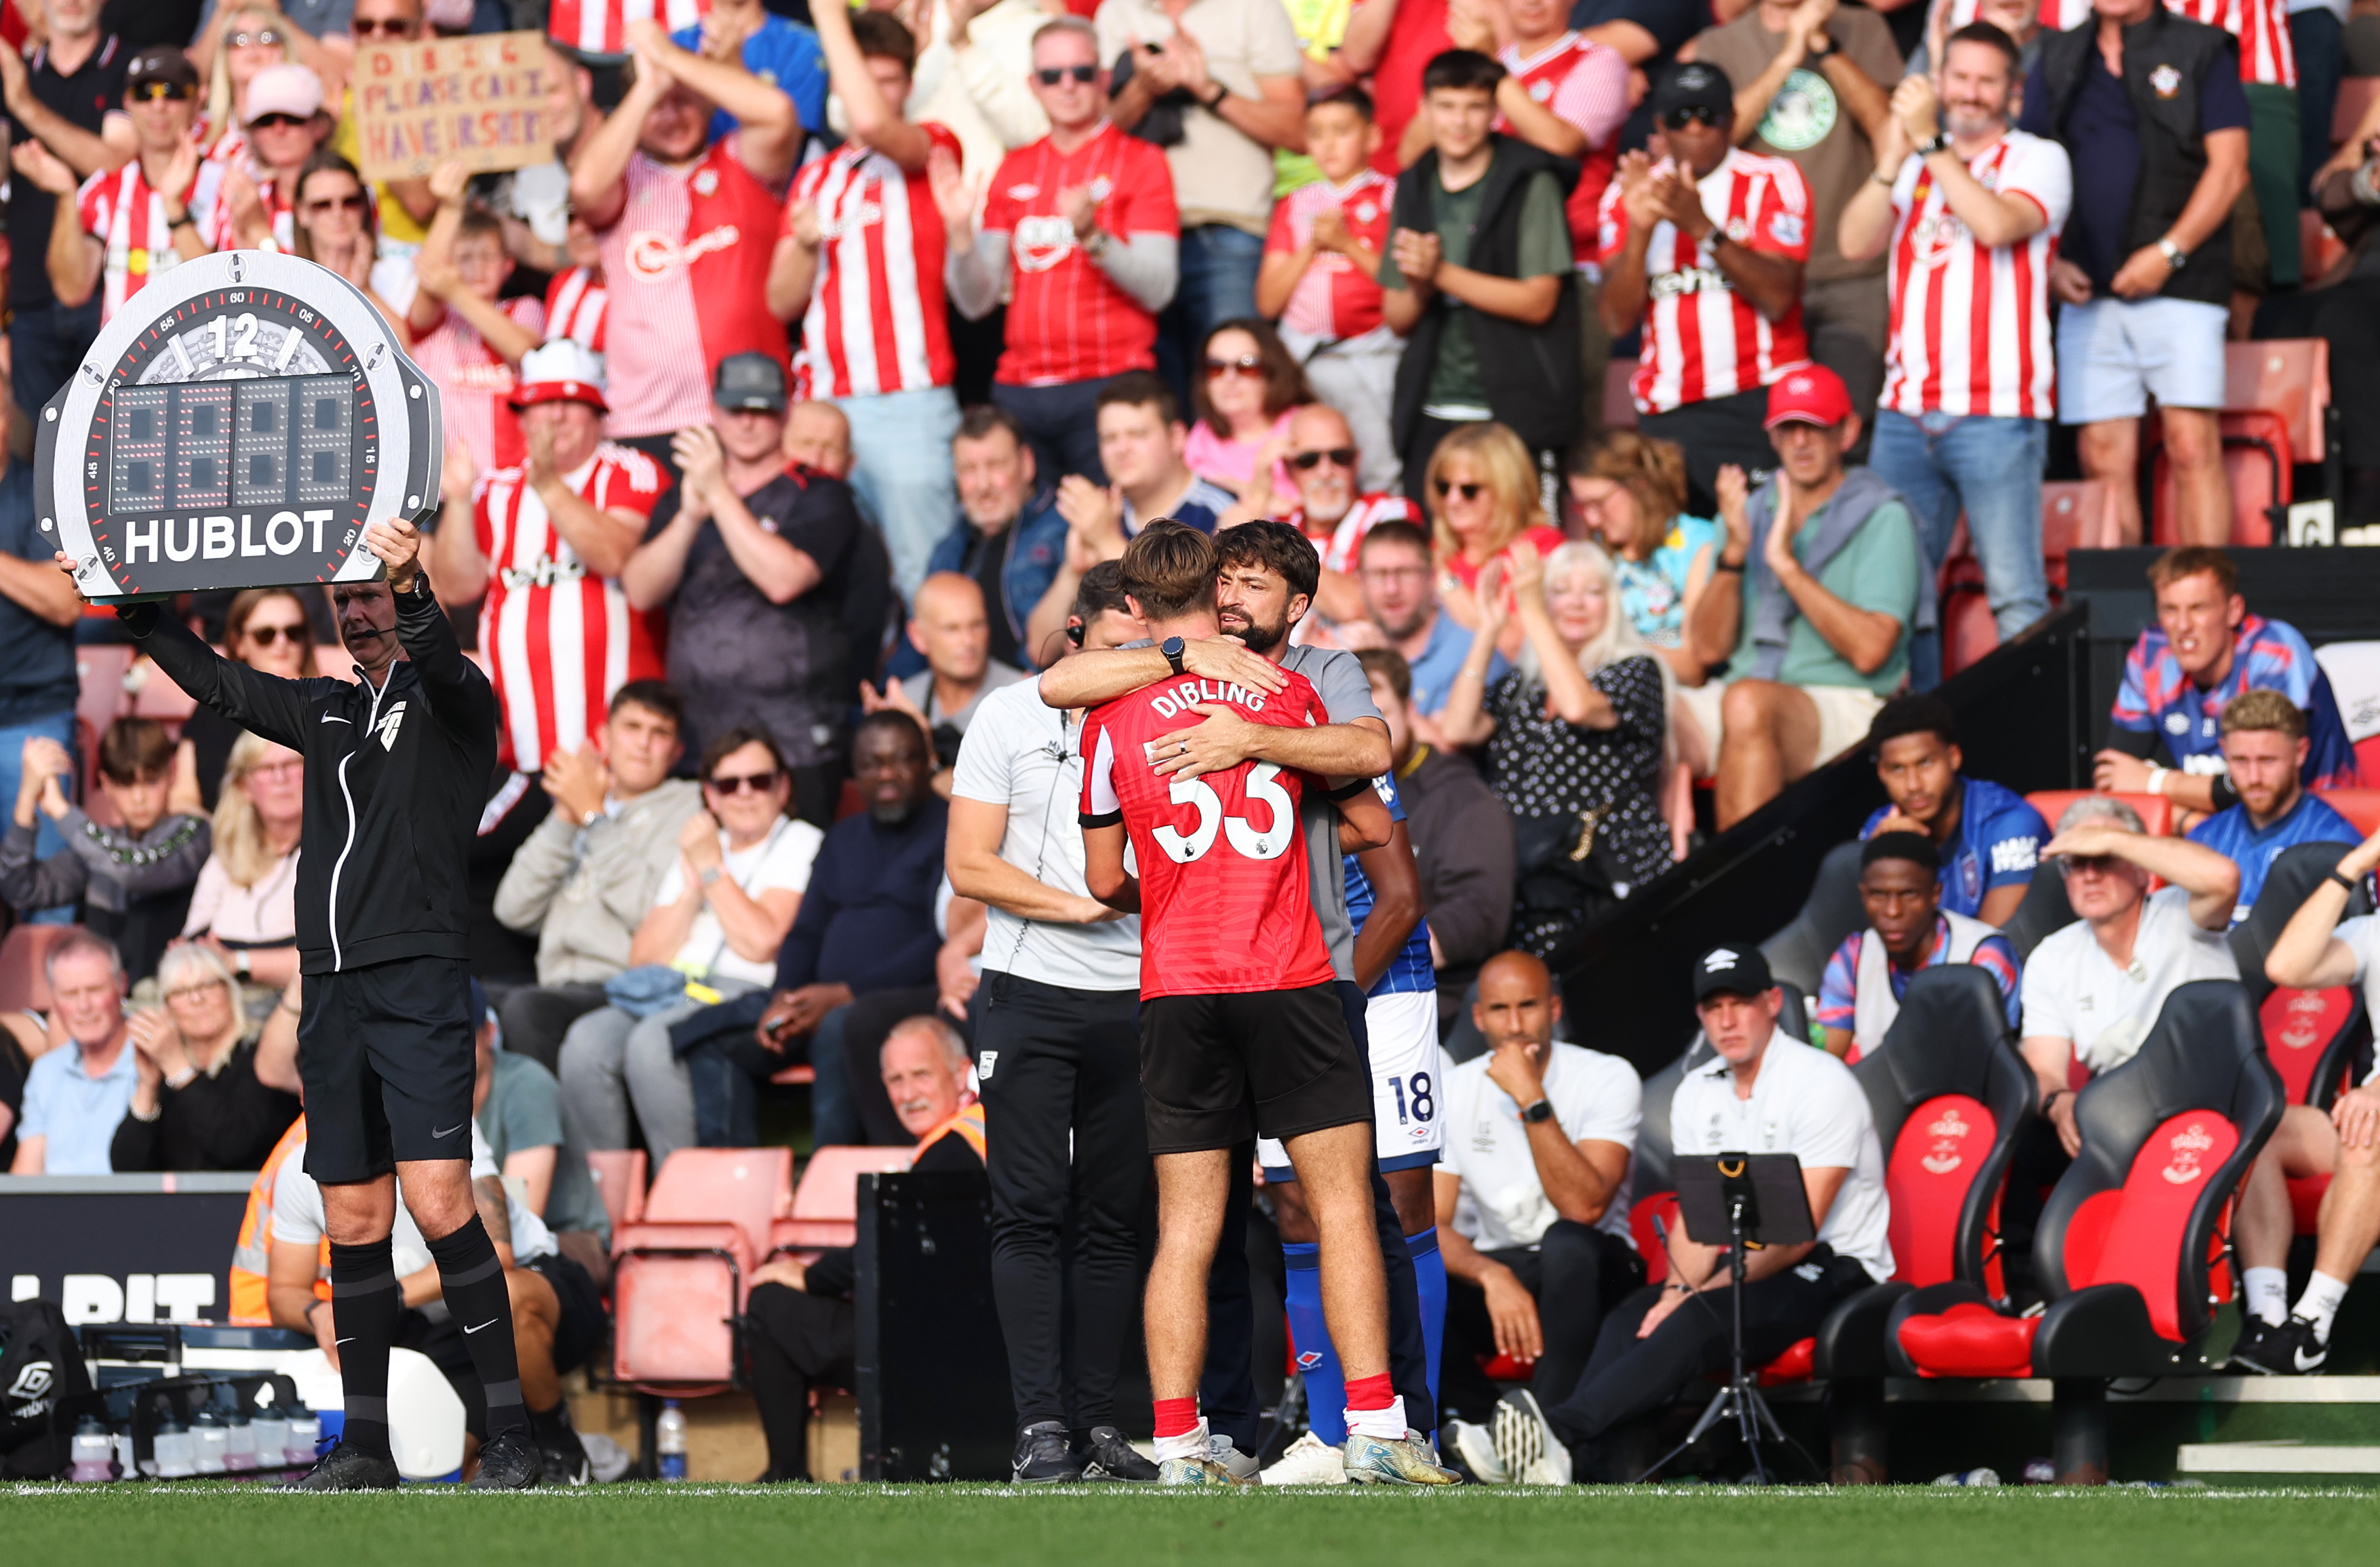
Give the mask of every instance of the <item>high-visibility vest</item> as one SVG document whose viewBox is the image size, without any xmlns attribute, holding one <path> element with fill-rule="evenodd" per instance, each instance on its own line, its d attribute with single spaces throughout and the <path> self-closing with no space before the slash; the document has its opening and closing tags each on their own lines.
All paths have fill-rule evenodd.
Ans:
<svg viewBox="0 0 2380 1567">
<path fill-rule="evenodd" d="M 302 1113 L 275 1144 L 251 1186 L 229 1273 L 231 1323 L 237 1325 L 271 1326 L 268 1281 L 275 1181 L 279 1167 L 294 1154 L 301 1158 L 308 1140 L 307 1122 Z M 330 1250 L 326 1235 L 320 1243 L 320 1259 L 314 1292 L 318 1299 L 330 1300 Z"/>
<path fill-rule="evenodd" d="M 943 1136 L 953 1134 L 960 1136 L 972 1147 L 978 1159 L 985 1159 L 987 1147 L 984 1108 L 980 1101 L 970 1103 L 920 1139 L 916 1148 L 920 1155 Z"/>
</svg>

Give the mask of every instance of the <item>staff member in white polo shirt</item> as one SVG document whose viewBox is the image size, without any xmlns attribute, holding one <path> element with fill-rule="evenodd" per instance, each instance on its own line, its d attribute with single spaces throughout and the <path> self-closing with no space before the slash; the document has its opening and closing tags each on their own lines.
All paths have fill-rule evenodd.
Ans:
<svg viewBox="0 0 2380 1567">
<path fill-rule="evenodd" d="M 1748 945 L 1716 948 L 1698 960 L 1693 979 L 1696 1011 L 1716 1058 L 1682 1078 L 1671 1101 L 1671 1138 L 1678 1162 L 1734 1151 L 1793 1154 L 1799 1158 L 1817 1237 L 1811 1244 L 1770 1246 L 1749 1254 L 1742 1309 L 1745 1356 L 1757 1365 L 1814 1333 L 1829 1310 L 1849 1294 L 1893 1276 L 1883 1156 L 1865 1094 L 1842 1062 L 1776 1028 L 1783 1000 L 1758 949 Z M 1661 1286 L 1640 1291 L 1605 1320 L 1593 1357 L 1574 1392 L 1548 1410 L 1524 1392 L 1509 1394 L 1498 1412 L 1495 1446 L 1510 1472 L 1536 1467 L 1548 1480 L 1567 1480 L 1573 1465 L 1589 1480 L 1633 1479 L 1626 1456 L 1628 1428 L 1664 1410 L 1697 1379 L 1728 1365 L 1731 1287 L 1724 1248 L 1696 1244 L 1678 1225 L 1668 1232 L 1669 1278 Z"/>
<path fill-rule="evenodd" d="M 945 864 L 953 889 L 989 905 L 975 1036 L 989 1149 L 994 1297 L 1006 1344 L 1018 1428 L 1012 1472 L 1018 1482 L 1094 1479 L 1154 1480 L 1158 1471 L 1123 1438 L 1112 1399 L 1139 1284 L 1138 1226 L 1148 1160 L 1139 1075 L 1139 920 L 1119 916 L 1088 895 L 1076 806 L 1081 788 L 1080 729 L 1085 710 L 1050 708 L 1028 681 L 985 694 L 967 727 L 954 766 Z M 1065 627 L 1068 651 L 1115 647 L 1146 635 L 1123 597 L 1120 564 L 1107 561 L 1085 574 Z M 1071 1362 L 1082 1445 L 1070 1442 L 1063 1368 Z M 1059 1260 L 1072 1207 L 1071 1289 Z M 1075 1326 L 1071 1356 L 1061 1326 L 1070 1309 Z"/>
<path fill-rule="evenodd" d="M 1439 1234 L 1451 1284 L 1441 1385 L 1442 1405 L 1475 1417 L 1492 1413 L 1497 1395 L 1475 1368 L 1475 1355 L 1500 1352 L 1535 1367 L 1533 1388 L 1545 1400 L 1557 1403 L 1573 1388 L 1594 1347 L 1605 1311 L 1643 1283 L 1644 1269 L 1629 1237 L 1631 1163 L 1641 1111 L 1641 1080 L 1624 1059 L 1553 1040 L 1562 1003 L 1545 963 L 1528 953 L 1508 950 L 1482 968 L 1472 1016 L 1490 1050 L 1441 1073 L 1445 1143 L 1434 1181 Z M 1450 1418 L 1451 1440 L 1476 1479 L 1533 1484 L 1545 1476 L 1503 1470 L 1486 1425 Z"/>
<path fill-rule="evenodd" d="M 2079 1150 L 2070 1069 L 2077 1060 L 2095 1076 L 2131 1059 L 2174 989 L 2190 981 L 2239 978 L 2226 936 L 2239 886 L 2239 868 L 2224 855 L 2186 839 L 2149 836 L 2131 807 L 2109 797 L 2091 796 L 2075 802 L 2062 814 L 2043 856 L 2056 858 L 2077 921 L 2045 938 L 2025 963 L 2022 988 L 2022 1052 L 2040 1082 L 2040 1106 L 2070 1158 Z M 2152 894 L 2152 876 L 2169 884 Z"/>
</svg>

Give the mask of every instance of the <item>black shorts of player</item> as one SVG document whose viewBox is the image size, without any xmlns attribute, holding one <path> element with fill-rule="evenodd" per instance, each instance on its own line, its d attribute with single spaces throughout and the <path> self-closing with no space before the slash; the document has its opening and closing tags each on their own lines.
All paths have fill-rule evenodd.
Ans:
<svg viewBox="0 0 2380 1567">
<path fill-rule="evenodd" d="M 1151 1155 L 1229 1149 L 1261 1135 L 1282 1139 L 1372 1118 L 1372 1094 L 1368 1072 L 1350 1033 L 1333 984 L 1327 982 L 1293 991 L 1174 995 L 1147 999 L 1140 1005 L 1141 1069 Z"/>
<path fill-rule="evenodd" d="M 309 1130 L 305 1170 L 321 1184 L 358 1183 L 392 1171 L 396 1162 L 471 1158 L 470 1134 L 476 1061 L 467 965 L 460 959 L 426 957 L 400 959 L 339 972 L 305 975 L 298 1042 Z"/>
</svg>

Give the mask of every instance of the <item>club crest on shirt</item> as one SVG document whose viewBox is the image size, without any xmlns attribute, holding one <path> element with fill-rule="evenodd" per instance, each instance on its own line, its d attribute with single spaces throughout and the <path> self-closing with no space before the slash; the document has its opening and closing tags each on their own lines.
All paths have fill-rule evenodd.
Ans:
<svg viewBox="0 0 2380 1567">
<path fill-rule="evenodd" d="M 821 218 L 820 232 L 822 240 L 833 240 L 882 223 L 885 211 L 878 201 L 863 199 L 856 207 L 839 218 L 830 221 Z"/>
<path fill-rule="evenodd" d="M 1040 193 L 1038 185 L 1027 182 L 1012 186 L 1006 193 L 1010 199 L 1021 202 L 1033 200 Z"/>
<path fill-rule="evenodd" d="M 1547 102 L 1552 95 L 1555 85 L 1548 79 L 1541 79 L 1530 85 L 1528 94 L 1536 102 L 1539 103 Z"/>
<path fill-rule="evenodd" d="M 2162 100 L 2175 97 L 2182 82 L 2181 73 L 2170 64 L 2161 64 L 2149 73 L 2150 85 Z"/>
<path fill-rule="evenodd" d="M 2168 714 L 2164 721 L 2168 731 L 2178 736 L 2188 733 L 2190 723 L 2186 715 L 2177 712 Z"/>
<path fill-rule="evenodd" d="M 1012 235 L 1012 250 L 1016 267 L 1022 271 L 1036 272 L 1052 269 L 1077 247 L 1073 223 L 1063 216 L 1052 214 L 1019 218 Z"/>
<path fill-rule="evenodd" d="M 1354 215 L 1359 223 L 1369 223 L 1376 220 L 1379 211 L 1376 203 L 1366 200 L 1356 207 L 1354 211 Z"/>
<path fill-rule="evenodd" d="M 717 191 L 719 181 L 716 170 L 703 169 L 695 175 L 691 183 L 696 194 L 709 198 Z"/>
<path fill-rule="evenodd" d="M 1088 193 L 1095 203 L 1105 203 L 1114 187 L 1112 180 L 1107 175 L 1102 175 L 1094 177 L 1087 185 Z"/>
</svg>

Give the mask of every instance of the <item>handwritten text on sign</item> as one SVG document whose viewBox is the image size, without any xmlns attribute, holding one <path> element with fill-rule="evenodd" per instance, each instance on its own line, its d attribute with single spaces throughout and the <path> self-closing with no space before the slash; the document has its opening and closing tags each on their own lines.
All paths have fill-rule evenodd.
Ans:
<svg viewBox="0 0 2380 1567">
<path fill-rule="evenodd" d="M 359 51 L 354 88 L 364 175 L 372 180 L 426 177 L 442 161 L 454 157 L 474 172 L 514 169 L 549 161 L 553 155 L 546 98 L 556 78 L 553 56 L 540 33 L 522 31 L 367 46 Z"/>
</svg>

